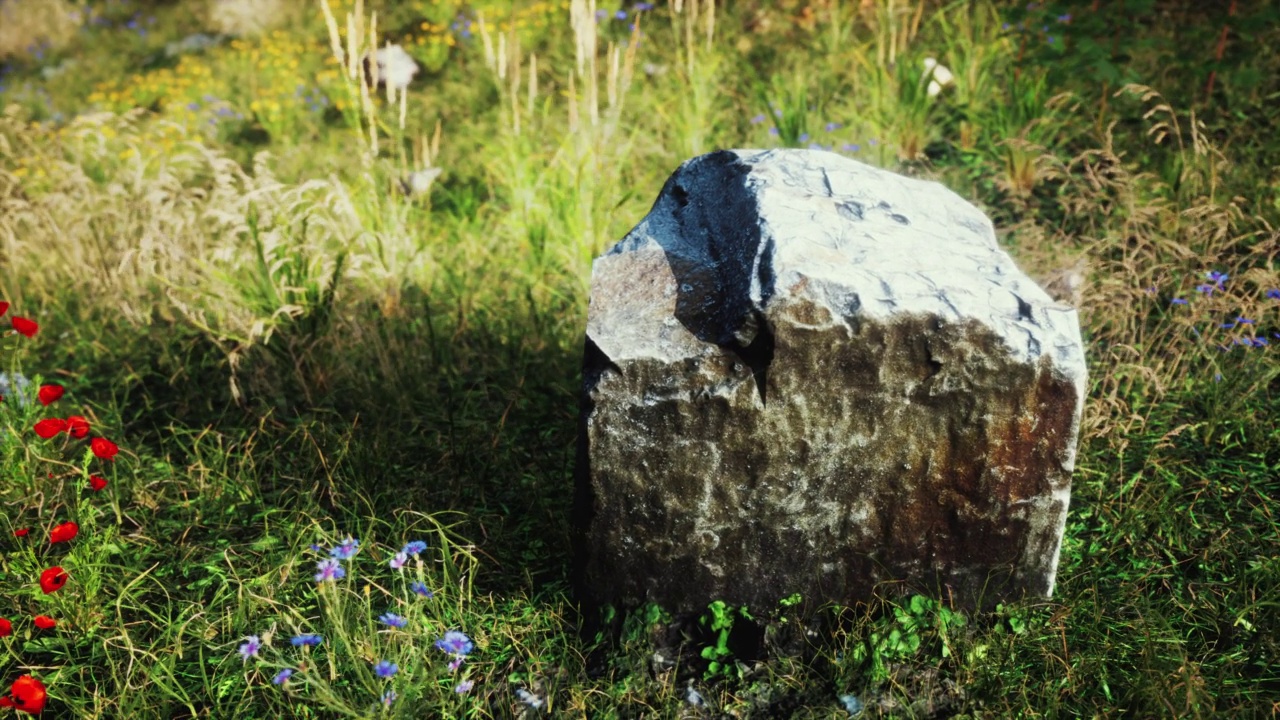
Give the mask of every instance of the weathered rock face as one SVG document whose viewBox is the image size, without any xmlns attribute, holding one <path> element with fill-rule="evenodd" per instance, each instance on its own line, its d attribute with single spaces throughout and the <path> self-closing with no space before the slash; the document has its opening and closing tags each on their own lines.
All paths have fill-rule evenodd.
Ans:
<svg viewBox="0 0 1280 720">
<path fill-rule="evenodd" d="M 797 591 L 808 601 L 864 599 L 881 581 L 904 580 L 912 590 L 949 593 L 958 603 L 988 605 L 1010 596 L 1052 594 L 1086 382 L 1077 313 L 1052 301 L 997 245 L 991 223 L 980 211 L 938 184 L 908 179 L 828 152 L 800 150 L 714 152 L 687 162 L 669 179 L 646 219 L 594 263 L 586 344 L 578 471 L 579 586 L 587 601 L 632 605 L 651 600 L 680 613 L 701 610 L 715 598 L 764 610 Z"/>
</svg>

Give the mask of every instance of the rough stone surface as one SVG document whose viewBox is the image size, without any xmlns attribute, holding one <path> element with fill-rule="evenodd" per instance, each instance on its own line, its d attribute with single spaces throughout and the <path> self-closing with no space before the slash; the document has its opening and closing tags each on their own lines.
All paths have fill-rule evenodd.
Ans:
<svg viewBox="0 0 1280 720">
<path fill-rule="evenodd" d="M 764 610 L 796 592 L 810 602 L 865 599 L 879 582 L 903 580 L 898 589 L 948 595 L 966 606 L 1052 592 L 1066 513 L 1085 387 L 1085 365 L 1076 312 L 1053 301 L 999 249 L 991 223 L 981 212 L 939 184 L 909 179 L 822 150 L 735 150 L 701 156 L 683 164 L 667 182 L 649 214 L 592 267 L 577 475 L 578 584 L 585 601 L 629 605 L 652 601 L 679 612 L 699 611 L 715 598 Z"/>
</svg>

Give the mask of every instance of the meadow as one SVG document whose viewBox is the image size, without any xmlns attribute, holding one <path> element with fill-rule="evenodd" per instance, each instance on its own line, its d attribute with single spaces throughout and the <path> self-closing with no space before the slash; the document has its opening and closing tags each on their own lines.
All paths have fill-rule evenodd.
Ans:
<svg viewBox="0 0 1280 720">
<path fill-rule="evenodd" d="M 661 3 L 215 0 L 0 0 L 0 585 L 0 693 L 52 718 L 415 718 L 1274 717 L 1280 713 L 1280 381 L 1280 65 L 1280 5 L 1142 0 L 1005 3 L 988 0 L 665 0 Z M 840 608 L 803 600 L 774 609 L 714 606 L 673 633 L 665 610 L 650 606 L 608 618 L 612 632 L 586 633 L 570 590 L 572 472 L 590 261 L 642 219 L 666 178 L 683 160 L 721 147 L 818 147 L 949 186 L 987 212 L 1019 266 L 1047 284 L 1075 274 L 1091 378 L 1056 593 L 977 616 L 886 586 L 873 602 Z M 359 59 L 390 42 L 401 45 L 422 68 L 405 91 L 369 86 Z M 930 57 L 954 76 L 931 92 Z"/>
</svg>

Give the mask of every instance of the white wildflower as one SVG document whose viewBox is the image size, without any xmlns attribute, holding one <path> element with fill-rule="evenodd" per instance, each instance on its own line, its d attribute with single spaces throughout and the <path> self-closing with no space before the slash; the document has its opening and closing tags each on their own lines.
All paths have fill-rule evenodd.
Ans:
<svg viewBox="0 0 1280 720">
<path fill-rule="evenodd" d="M 954 75 L 946 66 L 942 65 L 933 57 L 927 57 L 923 60 L 924 72 L 921 79 L 928 78 L 927 95 L 932 98 L 937 96 L 946 88 L 954 85 Z"/>
</svg>

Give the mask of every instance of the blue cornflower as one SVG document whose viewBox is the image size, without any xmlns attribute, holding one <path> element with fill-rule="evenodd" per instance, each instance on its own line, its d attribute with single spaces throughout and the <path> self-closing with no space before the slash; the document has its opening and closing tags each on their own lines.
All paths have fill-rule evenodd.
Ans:
<svg viewBox="0 0 1280 720">
<path fill-rule="evenodd" d="M 632 8 L 634 12 L 644 12 L 652 10 L 654 8 L 654 4 L 649 2 L 640 2 L 635 4 Z"/>
<path fill-rule="evenodd" d="M 390 612 L 386 612 L 378 618 L 380 621 L 389 626 L 395 628 L 404 628 L 407 624 L 407 620 L 403 617 Z"/>
<path fill-rule="evenodd" d="M 768 133 L 769 131 L 769 135 L 773 136 L 777 136 L 779 133 L 778 129 L 775 127 L 770 127 Z"/>
<path fill-rule="evenodd" d="M 1271 289 L 1266 292 L 1265 296 L 1269 299 L 1280 300 L 1280 289 Z"/>
<path fill-rule="evenodd" d="M 460 683 L 456 686 L 454 692 L 460 695 L 468 693 L 474 686 L 474 681 L 470 680 L 467 680 Z"/>
<path fill-rule="evenodd" d="M 345 577 L 345 570 L 339 561 L 331 558 L 318 562 L 317 567 L 320 572 L 316 573 L 315 578 L 316 582 L 323 582 L 329 580 L 339 580 Z"/>
<path fill-rule="evenodd" d="M 410 590 L 420 596 L 429 599 L 433 597 L 433 594 L 424 583 L 416 581 L 410 583 Z"/>
<path fill-rule="evenodd" d="M 753 116 L 750 120 L 751 124 L 759 124 L 765 121 L 766 117 L 763 113 Z"/>
<path fill-rule="evenodd" d="M 295 647 L 311 647 L 320 645 L 323 641 L 323 636 L 316 634 L 302 634 L 291 638 L 290 642 Z"/>
<path fill-rule="evenodd" d="M 810 138 L 810 134 L 806 132 L 801 134 L 798 139 L 801 142 L 808 142 Z"/>
<path fill-rule="evenodd" d="M 257 657 L 258 653 L 261 648 L 261 642 L 259 636 L 253 635 L 245 638 L 245 642 L 239 646 L 238 651 L 244 661 L 252 657 Z"/>
<path fill-rule="evenodd" d="M 394 676 L 398 671 L 398 666 L 395 664 L 385 660 L 381 660 L 373 666 L 375 672 L 380 678 L 388 679 Z"/>
<path fill-rule="evenodd" d="M 411 541 L 402 548 L 401 552 L 412 556 L 416 556 L 427 549 L 428 545 L 425 541 Z"/>
<path fill-rule="evenodd" d="M 834 122 L 829 122 L 824 125 L 824 130 L 828 132 L 832 132 L 839 129 L 843 127 L 841 124 Z"/>
<path fill-rule="evenodd" d="M 1253 347 L 1264 347 L 1270 345 L 1265 337 L 1255 337 L 1250 340 Z"/>
<path fill-rule="evenodd" d="M 1223 284 L 1230 278 L 1228 274 L 1216 271 L 1211 271 L 1206 274 L 1206 278 L 1217 285 L 1219 289 L 1222 289 Z"/>
<path fill-rule="evenodd" d="M 278 685 L 282 685 L 287 682 L 294 672 L 294 670 L 290 668 L 284 668 L 277 673 L 273 678 L 272 683 Z"/>
<path fill-rule="evenodd" d="M 1070 22 L 1072 18 L 1071 14 L 1068 13 L 1057 16 L 1056 20 L 1060 23 L 1065 23 Z"/>
<path fill-rule="evenodd" d="M 846 143 L 841 146 L 842 151 L 848 152 L 855 153 L 860 151 L 860 145 L 858 144 Z"/>
<path fill-rule="evenodd" d="M 1208 284 L 1201 284 L 1196 286 L 1195 290 L 1202 293 L 1206 295 L 1211 295 L 1217 289 L 1218 289 L 1216 285 Z"/>
<path fill-rule="evenodd" d="M 1174 298 L 1170 301 L 1172 305 L 1188 305 L 1188 300 L 1181 298 Z"/>
<path fill-rule="evenodd" d="M 614 13 L 614 18 L 617 20 L 624 20 L 628 17 L 626 11 L 622 10 L 619 10 Z"/>
<path fill-rule="evenodd" d="M 359 541 L 349 537 L 340 544 L 330 550 L 330 555 L 339 560 L 348 560 L 356 554 L 359 546 Z"/>
<path fill-rule="evenodd" d="M 460 631 L 449 631 L 445 633 L 444 637 L 436 641 L 435 646 L 442 651 L 455 655 L 463 656 L 467 655 L 473 650 L 474 646 L 472 642 L 467 635 Z"/>
<path fill-rule="evenodd" d="M 1217 382 L 1221 382 L 1223 378 L 1222 374 L 1220 373 L 1215 373 L 1214 377 L 1214 381 Z"/>
</svg>

